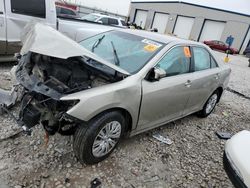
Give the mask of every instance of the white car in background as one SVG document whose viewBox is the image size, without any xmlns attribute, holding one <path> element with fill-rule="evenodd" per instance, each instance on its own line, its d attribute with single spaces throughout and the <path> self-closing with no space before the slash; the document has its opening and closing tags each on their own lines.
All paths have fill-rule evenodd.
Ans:
<svg viewBox="0 0 250 188">
<path fill-rule="evenodd" d="M 93 22 L 100 23 L 105 25 L 109 25 L 121 27 L 125 27 L 127 26 L 125 22 L 122 18 L 109 16 L 109 15 L 98 13 L 92 13 L 87 15 L 86 15 L 81 18 L 81 20 L 83 20 Z"/>
<path fill-rule="evenodd" d="M 224 162 L 224 168 L 235 187 L 244 188 L 250 187 L 250 132 L 245 130 L 240 132 L 235 135 L 229 140 L 227 142 L 225 147 Z"/>
</svg>

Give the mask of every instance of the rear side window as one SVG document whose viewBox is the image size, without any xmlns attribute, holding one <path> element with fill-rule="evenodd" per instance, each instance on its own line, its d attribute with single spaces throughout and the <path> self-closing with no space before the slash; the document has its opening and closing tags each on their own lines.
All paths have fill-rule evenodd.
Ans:
<svg viewBox="0 0 250 188">
<path fill-rule="evenodd" d="M 109 25 L 119 25 L 118 22 L 118 20 L 117 19 L 109 18 Z"/>
<path fill-rule="evenodd" d="M 203 70 L 210 69 L 210 55 L 208 51 L 203 48 L 197 47 L 193 47 L 193 51 L 194 55 L 193 53 L 195 64 L 195 71 L 199 71 Z"/>
<path fill-rule="evenodd" d="M 214 58 L 213 58 L 207 50 L 201 47 L 193 47 L 193 52 L 195 67 L 195 71 L 198 71 L 205 70 L 218 67 L 218 65 Z"/>
<path fill-rule="evenodd" d="M 190 72 L 191 60 L 191 59 L 189 55 L 185 54 L 185 50 L 188 50 L 190 54 L 190 50 L 189 47 L 177 47 L 173 49 L 168 53 L 163 58 L 157 65 L 157 67 L 164 69 L 166 73 L 166 76 L 172 76 L 186 73 Z"/>
<path fill-rule="evenodd" d="M 37 17 L 44 18 L 46 18 L 45 1 L 46 0 L 11 0 L 11 9 L 12 13 L 20 14 Z"/>
</svg>

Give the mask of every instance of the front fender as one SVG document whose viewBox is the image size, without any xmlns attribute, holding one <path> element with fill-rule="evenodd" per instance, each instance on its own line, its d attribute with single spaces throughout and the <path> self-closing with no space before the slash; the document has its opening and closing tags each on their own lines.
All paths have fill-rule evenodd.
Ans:
<svg viewBox="0 0 250 188">
<path fill-rule="evenodd" d="M 141 99 L 141 90 L 140 85 L 130 85 L 128 86 L 126 82 L 122 84 L 118 83 L 102 86 L 77 93 L 63 97 L 61 100 L 79 100 L 81 101 L 66 113 L 72 116 L 84 121 L 88 121 L 97 115 L 104 111 L 114 108 L 121 108 L 127 110 L 130 114 L 132 118 L 132 129 L 136 128 Z M 128 87 L 120 87 L 124 84 Z"/>
</svg>

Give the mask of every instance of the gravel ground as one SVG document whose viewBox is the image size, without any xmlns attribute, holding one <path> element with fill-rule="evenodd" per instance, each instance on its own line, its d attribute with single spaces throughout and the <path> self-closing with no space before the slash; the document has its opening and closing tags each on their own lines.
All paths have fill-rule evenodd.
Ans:
<svg viewBox="0 0 250 188">
<path fill-rule="evenodd" d="M 103 187 L 180 187 L 221 187 L 230 188 L 232 185 L 225 173 L 223 167 L 222 158 L 225 141 L 220 139 L 215 135 L 215 131 L 228 131 L 232 133 L 236 133 L 241 130 L 246 129 L 250 130 L 250 100 L 241 97 L 233 93 L 226 91 L 220 103 L 212 114 L 207 119 L 200 119 L 193 115 L 168 124 L 160 128 L 122 141 L 118 147 L 108 159 L 96 165 L 88 166 L 79 164 L 72 153 L 72 138 L 58 135 L 51 137 L 47 148 L 44 142 L 44 132 L 41 127 L 36 127 L 31 136 L 21 134 L 9 139 L 3 139 L 20 130 L 13 121 L 5 114 L 0 117 L 0 187 L 4 187 L 4 183 L 11 187 L 21 188 L 22 187 L 38 187 L 45 188 L 54 187 L 58 188 L 67 187 L 90 187 L 90 182 L 95 178 L 100 178 Z M 232 61 L 228 65 L 232 67 L 233 71 L 229 87 L 250 96 L 250 84 L 247 84 L 247 78 L 249 81 L 250 68 L 246 68 L 247 59 L 242 57 L 231 56 Z M 11 83 L 8 72 L 12 66 L 6 64 L 0 64 L 0 88 L 10 88 Z M 159 132 L 162 136 L 167 136 L 173 141 L 173 145 L 166 145 L 152 138 L 153 132 Z M 17 113 L 18 105 L 12 112 Z"/>
<path fill-rule="evenodd" d="M 249 71 L 250 71 L 250 67 L 248 67 L 249 63 L 247 58 L 242 56 L 229 55 L 229 59 L 230 59 L 229 63 L 226 64 L 232 68 L 231 79 L 228 87 L 249 97 L 250 97 L 250 83 L 249 85 L 250 80 L 250 76 Z M 223 60 L 226 55 L 225 54 L 218 52 L 216 52 Z"/>
</svg>

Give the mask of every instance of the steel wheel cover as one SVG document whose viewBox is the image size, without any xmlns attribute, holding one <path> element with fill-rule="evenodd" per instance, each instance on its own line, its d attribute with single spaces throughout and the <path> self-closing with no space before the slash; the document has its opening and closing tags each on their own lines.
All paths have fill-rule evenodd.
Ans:
<svg viewBox="0 0 250 188">
<path fill-rule="evenodd" d="M 109 153 L 116 145 L 121 135 L 122 126 L 121 126 L 120 122 L 116 121 L 112 121 L 112 122 L 107 123 L 100 131 L 96 137 L 93 143 L 92 149 L 92 153 L 94 157 L 102 157 Z"/>
<path fill-rule="evenodd" d="M 213 110 L 216 105 L 218 99 L 218 95 L 217 94 L 213 94 L 209 99 L 207 104 L 206 107 L 206 113 L 208 114 Z"/>
</svg>

